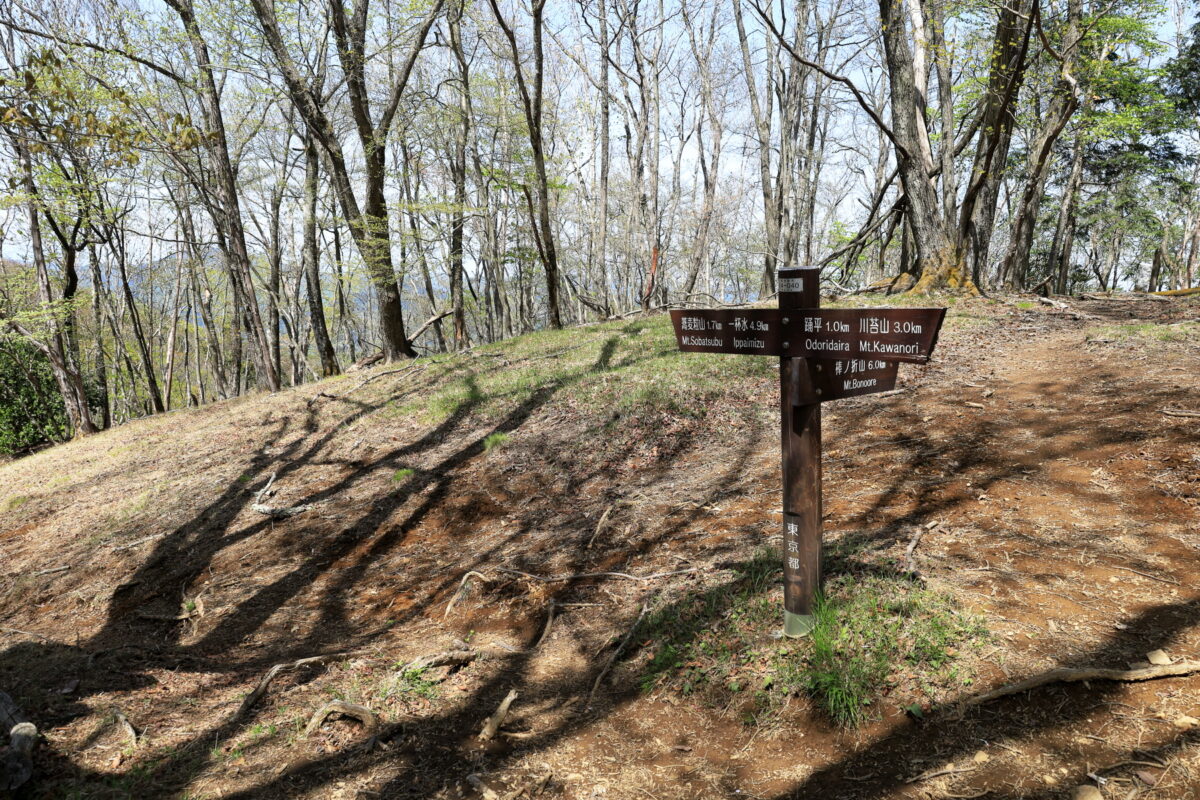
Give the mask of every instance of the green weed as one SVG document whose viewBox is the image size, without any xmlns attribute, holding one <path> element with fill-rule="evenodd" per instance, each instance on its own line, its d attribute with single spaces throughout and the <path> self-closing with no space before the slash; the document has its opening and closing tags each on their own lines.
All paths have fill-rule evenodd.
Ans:
<svg viewBox="0 0 1200 800">
<path fill-rule="evenodd" d="M 28 502 L 30 498 L 26 496 L 14 495 L 7 498 L 0 506 L 0 511 L 7 512 L 15 511 Z"/>
<path fill-rule="evenodd" d="M 438 698 L 438 684 L 434 681 L 429 680 L 426 676 L 427 670 L 423 668 L 402 670 L 383 694 L 384 698 L 396 695 L 409 695 L 432 700 Z"/>
<path fill-rule="evenodd" d="M 395 471 L 392 477 L 392 481 L 398 483 L 403 481 L 415 474 L 415 470 L 411 468 L 402 468 Z"/>
<path fill-rule="evenodd" d="M 858 576 L 835 568 L 842 562 L 844 570 L 862 543 L 848 538 L 829 550 L 831 569 L 825 595 L 815 608 L 816 626 L 806 639 L 780 643 L 774 638 L 782 619 L 779 554 L 765 549 L 739 568 L 735 580 L 661 608 L 643 622 L 644 638 L 653 643 L 640 680 L 642 690 L 669 689 L 712 705 L 731 706 L 739 701 L 743 719 L 751 723 L 780 706 L 789 694 L 807 694 L 837 725 L 857 726 L 881 696 L 894 690 L 916 695 L 933 693 L 939 686 L 970 682 L 954 660 L 959 650 L 986 634 L 981 622 L 957 608 L 950 598 L 898 574 L 881 570 Z"/>
<path fill-rule="evenodd" d="M 483 446 L 485 451 L 489 451 L 504 444 L 510 438 L 509 434 L 501 432 L 495 432 L 490 434 L 484 439 Z"/>
</svg>

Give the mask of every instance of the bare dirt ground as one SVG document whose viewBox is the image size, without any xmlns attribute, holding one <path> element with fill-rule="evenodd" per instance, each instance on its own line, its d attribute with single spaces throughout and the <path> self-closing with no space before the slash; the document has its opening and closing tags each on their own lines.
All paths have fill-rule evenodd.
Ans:
<svg viewBox="0 0 1200 800">
<path fill-rule="evenodd" d="M 566 399 L 560 379 L 490 416 L 475 414 L 470 394 L 438 425 L 393 413 L 427 390 L 419 368 L 367 375 L 145 420 L 0 467 L 0 682 L 44 733 L 27 797 L 515 798 L 1059 798 L 1078 783 L 1099 783 L 1103 798 L 1200 798 L 1200 689 L 1200 674 L 1147 681 L 1055 684 L 959 711 L 956 700 L 1057 667 L 1130 667 L 1160 649 L 1172 660 L 1200 659 L 1200 418 L 1171 412 L 1200 412 L 1200 303 L 1119 298 L 1072 301 L 1070 310 L 980 300 L 957 303 L 931 366 L 901 369 L 906 391 L 825 406 L 825 510 L 828 547 L 901 560 L 916 528 L 927 528 L 914 554 L 924 580 L 982 616 L 990 633 L 983 646 L 961 656 L 963 682 L 918 693 L 924 717 L 905 713 L 915 696 L 885 697 L 859 729 L 837 729 L 801 694 L 753 725 L 733 709 L 641 683 L 649 642 L 625 637 L 642 611 L 731 586 L 734 567 L 779 537 L 777 388 L 770 377 L 738 381 L 702 420 L 665 413 L 606 420 Z M 637 327 L 610 336 L 590 372 L 614 376 L 634 357 L 674 358 L 666 336 L 652 356 L 621 355 Z M 474 663 L 412 678 L 401 667 L 413 658 L 455 649 L 476 651 Z M 313 711 L 335 699 L 370 707 L 373 727 L 337 714 L 306 735 Z M 500 735 L 484 743 L 475 735 L 509 690 L 519 693 Z M 322 655 L 327 659 L 281 671 L 250 704 L 246 699 L 273 666 Z M 507 360 L 480 353 L 458 357 L 473 370 L 501 369 Z M 308 510 L 279 520 L 252 510 L 256 502 Z M 448 611 L 465 574 L 478 572 Z"/>
</svg>

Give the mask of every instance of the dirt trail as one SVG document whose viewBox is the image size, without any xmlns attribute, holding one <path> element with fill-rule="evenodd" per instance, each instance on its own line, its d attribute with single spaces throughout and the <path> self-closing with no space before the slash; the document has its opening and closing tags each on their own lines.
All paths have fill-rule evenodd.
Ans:
<svg viewBox="0 0 1200 800">
<path fill-rule="evenodd" d="M 1056 666 L 1126 666 L 1161 648 L 1172 658 L 1200 658 L 1200 591 L 1192 575 L 1200 552 L 1200 420 L 1161 414 L 1162 408 L 1200 409 L 1200 343 L 1197 304 L 1114 301 L 1077 303 L 1073 314 L 974 301 L 958 307 L 933 365 L 903 371 L 904 393 L 842 401 L 825 408 L 825 504 L 828 547 L 879 563 L 899 563 L 916 527 L 927 528 L 915 555 L 925 581 L 986 618 L 991 637 L 979 651 L 961 654 L 963 684 L 924 690 L 931 717 L 914 719 L 899 698 L 884 697 L 861 729 L 839 731 L 799 695 L 761 724 L 745 725 L 735 702 L 717 708 L 668 689 L 644 692 L 641 681 L 650 643 L 635 637 L 612 659 L 642 607 L 728 591 L 735 568 L 778 534 L 778 447 L 772 379 L 743 380 L 705 420 L 622 421 L 607 428 L 556 397 L 553 383 L 486 422 L 461 409 L 433 427 L 387 416 L 388 408 L 423 389 L 400 378 L 376 395 L 339 403 L 298 391 L 140 423 L 4 469 L 14 488 L 0 536 L 0 680 L 44 726 L 36 797 L 479 797 L 469 774 L 502 795 L 516 791 L 565 798 L 1056 798 L 1092 773 L 1106 779 L 1105 797 L 1200 797 L 1199 733 L 1175 727 L 1180 716 L 1200 717 L 1200 676 L 1130 684 L 1051 686 L 958 715 L 935 707 Z M 308 715 L 332 696 L 372 706 L 383 722 L 370 737 L 353 721 L 335 718 L 310 738 L 301 734 Z M 478 661 L 427 684 L 396 669 L 411 658 L 464 645 L 481 651 Z M 346 655 L 281 675 L 244 719 L 233 714 L 271 665 L 320 653 Z M 314 504 L 313 512 L 274 522 L 248 509 L 272 472 L 275 505 Z M 503 735 L 485 744 L 473 734 L 512 687 L 521 694 Z M 482 571 L 451 614 L 446 605 L 469 570 Z M 544 577 L 621 572 L 549 583 L 500 569 Z M 115 721 L 118 710 L 136 726 L 136 746 Z M 619 348 L 612 337 L 596 362 L 602 368 Z M 493 451 L 484 442 L 499 432 L 514 440 Z M 612 668 L 587 704 L 596 676 L 611 659 Z"/>
<path fill-rule="evenodd" d="M 1154 351 L 1133 343 L 1097 342 L 1096 326 L 1063 322 L 1049 330 L 991 329 L 978 341 L 955 340 L 954 355 L 916 379 L 915 401 L 859 401 L 829 415 L 826 481 L 827 526 L 843 532 L 941 523 L 922 538 L 918 555 L 931 579 L 983 614 L 996 639 L 977 662 L 980 686 L 999 685 L 1060 666 L 1132 666 L 1158 648 L 1177 659 L 1200 657 L 1200 590 L 1193 576 L 1200 546 L 1200 425 L 1160 414 L 1161 407 L 1195 407 L 1200 391 L 1200 345 Z M 1158 783 L 1155 797 L 1200 797 L 1200 767 L 1195 736 L 1172 727 L 1172 720 L 1200 712 L 1200 676 L 1145 684 L 1052 687 L 997 703 L 963 720 L 914 721 L 897 708 L 884 709 L 883 719 L 856 733 L 837 732 L 811 719 L 762 731 L 721 723 L 671 699 L 631 701 L 566 750 L 564 763 L 610 761 L 588 779 L 614 796 L 639 796 L 629 786 L 653 787 L 654 797 L 1059 797 L 1093 771 L 1108 775 L 1108 797 L 1150 795 L 1151 785 L 1130 776 L 1134 768 Z M 909 784 L 912 777 L 945 769 L 944 776 Z M 892 546 L 899 555 L 907 537 Z"/>
</svg>

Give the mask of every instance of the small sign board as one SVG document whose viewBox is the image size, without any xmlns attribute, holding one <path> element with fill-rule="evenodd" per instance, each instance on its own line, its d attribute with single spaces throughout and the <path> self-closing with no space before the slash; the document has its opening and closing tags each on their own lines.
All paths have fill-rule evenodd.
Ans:
<svg viewBox="0 0 1200 800">
<path fill-rule="evenodd" d="M 898 372 L 899 362 L 865 358 L 840 360 L 814 359 L 810 361 L 809 376 L 811 389 L 806 391 L 800 380 L 801 370 L 794 371 L 793 403 L 800 405 L 853 397 L 888 391 L 895 388 Z"/>
<path fill-rule="evenodd" d="M 934 347 L 945 313 L 945 308 L 889 308 L 885 309 L 803 309 L 792 313 L 787 326 L 786 354 L 793 357 L 850 359 L 862 357 L 869 359 L 926 363 Z"/>
<path fill-rule="evenodd" d="M 687 352 L 722 353 L 779 356 L 783 355 L 781 312 L 777 309 L 736 309 L 732 310 L 674 310 L 670 313 L 680 351 Z"/>
</svg>

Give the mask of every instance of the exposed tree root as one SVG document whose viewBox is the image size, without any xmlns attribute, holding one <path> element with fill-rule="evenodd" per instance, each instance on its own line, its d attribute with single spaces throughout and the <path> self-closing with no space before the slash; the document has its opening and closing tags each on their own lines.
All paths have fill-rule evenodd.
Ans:
<svg viewBox="0 0 1200 800">
<path fill-rule="evenodd" d="M 1070 683 L 1097 680 L 1132 682 L 1189 675 L 1200 671 L 1200 662 L 1189 661 L 1170 665 L 1124 670 L 1105 668 L 1060 668 L 1036 675 L 1021 681 L 1006 685 L 986 693 L 974 696 L 960 702 L 960 707 L 970 707 L 1003 697 L 1016 694 L 1053 683 Z"/>
<path fill-rule="evenodd" d="M 473 662 L 478 657 L 478 652 L 473 650 L 453 650 L 420 657 L 404 665 L 400 670 L 401 674 L 415 670 L 428 669 L 446 666 L 461 667 Z"/>
<path fill-rule="evenodd" d="M 337 713 L 359 720 L 368 732 L 374 731 L 377 726 L 377 718 L 374 712 L 365 706 L 344 701 L 337 700 L 324 705 L 312 716 L 305 729 L 304 734 L 307 737 L 315 733 L 330 714 Z"/>
<path fill-rule="evenodd" d="M 488 741 L 494 737 L 507 718 L 511 706 L 518 696 L 516 689 L 509 691 L 496 710 L 485 722 L 478 737 L 481 741 Z"/>
<path fill-rule="evenodd" d="M 266 692 L 271 682 L 282 672 L 322 663 L 343 657 L 348 653 L 334 653 L 303 658 L 292 662 L 282 663 L 274 665 L 260 681 L 256 688 L 245 698 L 233 717 L 234 720 L 238 719 L 257 703 Z"/>
<path fill-rule="evenodd" d="M 447 618 L 454 607 L 465 595 L 467 590 L 467 584 L 471 577 L 476 577 L 486 584 L 491 580 L 485 575 L 476 571 L 469 571 L 463 577 L 458 588 L 447 605 L 443 615 L 443 619 Z"/>
<path fill-rule="evenodd" d="M 589 709 L 602 682 L 630 639 L 636 631 L 650 606 L 649 602 L 643 604 L 638 616 L 633 623 L 596 678 L 589 693 L 584 709 Z"/>
</svg>

